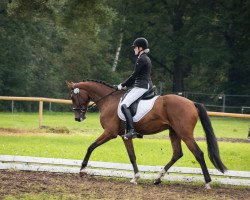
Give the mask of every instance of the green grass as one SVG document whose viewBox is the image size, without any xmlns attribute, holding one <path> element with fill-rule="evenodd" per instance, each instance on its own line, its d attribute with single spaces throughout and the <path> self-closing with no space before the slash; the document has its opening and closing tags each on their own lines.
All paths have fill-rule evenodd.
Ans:
<svg viewBox="0 0 250 200">
<path fill-rule="evenodd" d="M 46 133 L 48 129 L 38 129 L 38 113 L 0 113 L 0 128 L 13 128 L 17 130 L 21 130 L 21 133 L 13 134 L 0 131 L 0 154 L 22 155 L 29 156 L 52 157 L 58 158 L 83 159 L 88 147 L 103 131 L 99 121 L 99 113 L 88 113 L 86 121 L 81 123 L 75 122 L 73 113 L 53 113 L 46 112 L 44 115 L 43 125 L 56 128 L 56 127 L 68 129 L 70 134 L 58 134 Z M 171 145 L 169 140 L 165 139 L 169 132 L 167 131 L 161 133 L 146 137 L 142 140 L 138 139 L 134 140 L 138 164 L 149 165 L 164 165 L 170 160 L 172 153 Z M 234 170 L 243 170 L 250 171 L 250 159 L 249 152 L 250 148 L 249 143 L 233 143 L 219 142 L 220 149 L 222 160 L 229 169 Z M 214 117 L 210 117 L 217 137 L 236 138 L 246 138 L 249 124 L 249 119 Z M 91 160 L 113 162 L 117 162 L 130 163 L 122 140 L 118 138 L 107 143 L 96 149 L 91 156 Z M 184 143 L 183 147 L 184 155 L 174 166 L 199 167 L 197 162 Z M 197 143 L 204 152 L 209 169 L 213 167 L 207 156 L 207 143 L 202 141 Z M 199 121 L 195 130 L 195 137 L 203 137 L 204 133 Z"/>
<path fill-rule="evenodd" d="M 80 131 L 85 130 L 97 130 L 101 131 L 103 129 L 102 128 L 99 122 L 99 114 L 97 113 L 88 113 L 86 123 L 84 122 L 80 123 L 75 121 L 74 118 L 74 114 L 70 112 L 45 112 L 43 116 L 43 126 L 56 127 L 66 127 L 71 130 L 76 130 Z M 3 128 L 8 128 L 29 129 L 34 129 L 38 128 L 38 113 L 22 113 L 24 112 L 17 113 L 11 114 L 13 113 L 7 113 L 1 112 L 0 115 L 0 127 Z"/>
<path fill-rule="evenodd" d="M 30 134 L 15 135 L 0 135 L 0 154 L 31 156 L 77 159 L 83 159 L 84 156 L 89 145 L 94 141 L 95 137 L 91 136 L 85 136 L 78 134 L 65 135 L 45 134 L 34 135 Z M 165 165 L 170 160 L 172 153 L 171 145 L 169 140 L 148 139 L 136 139 L 134 141 L 138 164 L 147 165 Z M 230 170 L 239 170 L 250 171 L 249 143 L 233 143 L 219 142 L 221 156 L 224 163 Z M 120 137 L 97 148 L 92 154 L 91 159 L 97 161 L 115 162 L 130 163 L 123 143 Z M 183 145 L 184 156 L 174 165 L 176 166 L 195 167 L 199 167 L 199 165 L 191 153 L 187 148 L 186 145 Z M 207 156 L 207 150 L 206 152 L 207 144 L 204 142 L 198 142 L 198 144 L 203 151 L 209 168 L 213 168 L 213 167 Z"/>
<path fill-rule="evenodd" d="M 85 132 L 87 134 L 98 135 L 102 132 L 102 128 L 99 121 L 99 113 L 87 113 L 87 119 L 83 122 L 79 123 L 74 121 L 74 113 L 63 113 L 45 112 L 43 119 L 43 125 L 51 127 L 64 127 L 75 133 L 81 133 Z M 247 138 L 248 132 L 248 128 L 250 124 L 250 119 L 233 118 L 223 117 L 210 117 L 215 133 L 218 138 L 226 137 L 227 138 Z M 0 115 L 0 128 L 7 128 L 30 129 L 38 129 L 38 113 L 5 113 L 1 112 Z M 198 122 L 195 129 L 194 133 L 195 137 L 204 137 L 204 133 L 200 122 Z M 149 138 L 165 138 L 168 133 L 169 132 L 165 131 L 164 132 L 148 137 Z"/>
</svg>

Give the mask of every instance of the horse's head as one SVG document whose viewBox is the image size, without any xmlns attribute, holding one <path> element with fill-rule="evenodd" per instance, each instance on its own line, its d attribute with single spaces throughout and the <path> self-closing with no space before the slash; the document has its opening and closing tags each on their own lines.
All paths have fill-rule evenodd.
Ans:
<svg viewBox="0 0 250 200">
<path fill-rule="evenodd" d="M 87 92 L 84 90 L 77 87 L 77 84 L 74 83 L 70 81 L 71 82 L 67 82 L 68 87 L 71 89 L 71 96 L 73 107 L 73 108 L 75 115 L 75 121 L 81 122 L 82 121 L 87 118 L 86 117 L 85 114 L 86 114 L 89 102 L 90 102 L 90 98 Z"/>
</svg>

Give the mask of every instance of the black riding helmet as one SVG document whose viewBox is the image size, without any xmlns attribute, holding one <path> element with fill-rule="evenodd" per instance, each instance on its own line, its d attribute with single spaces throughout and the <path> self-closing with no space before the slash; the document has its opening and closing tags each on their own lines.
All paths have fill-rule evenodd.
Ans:
<svg viewBox="0 0 250 200">
<path fill-rule="evenodd" d="M 132 47 L 142 47 L 143 49 L 147 49 L 148 47 L 148 42 L 145 38 L 141 37 L 136 39 L 135 40 L 133 43 Z"/>
</svg>

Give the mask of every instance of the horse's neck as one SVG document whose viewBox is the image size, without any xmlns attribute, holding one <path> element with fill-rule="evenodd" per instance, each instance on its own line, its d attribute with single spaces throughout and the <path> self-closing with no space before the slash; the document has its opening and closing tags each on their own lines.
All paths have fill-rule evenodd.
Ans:
<svg viewBox="0 0 250 200">
<path fill-rule="evenodd" d="M 88 93 L 91 98 L 95 103 L 99 101 L 99 100 L 107 95 L 113 91 L 113 89 L 107 86 L 103 85 L 99 83 L 91 82 L 86 82 L 83 86 L 83 87 Z"/>
</svg>

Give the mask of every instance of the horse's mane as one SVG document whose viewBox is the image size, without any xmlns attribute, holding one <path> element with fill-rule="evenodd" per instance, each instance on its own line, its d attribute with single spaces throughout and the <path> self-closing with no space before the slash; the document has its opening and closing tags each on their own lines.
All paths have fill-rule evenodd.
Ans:
<svg viewBox="0 0 250 200">
<path fill-rule="evenodd" d="M 89 81 L 99 83 L 114 89 L 117 88 L 115 86 L 108 83 L 104 81 L 92 79 L 87 79 L 82 81 L 85 82 Z"/>
</svg>

